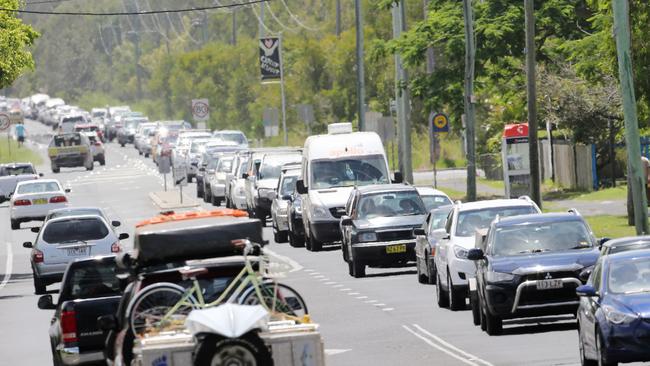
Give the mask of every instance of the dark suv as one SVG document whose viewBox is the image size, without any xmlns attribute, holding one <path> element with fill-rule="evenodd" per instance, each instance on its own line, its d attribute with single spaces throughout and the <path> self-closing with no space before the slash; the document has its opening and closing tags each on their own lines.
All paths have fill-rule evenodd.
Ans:
<svg viewBox="0 0 650 366">
<path fill-rule="evenodd" d="M 469 259 L 476 261 L 477 269 L 476 275 L 481 328 L 491 335 L 501 334 L 503 319 L 565 314 L 575 314 L 580 301 L 576 294 L 576 288 L 582 284 L 581 273 L 590 269 L 597 261 L 599 254 L 598 246 L 590 227 L 576 211 L 569 213 L 539 214 L 519 216 L 495 220 L 491 225 L 485 238 L 479 244 L 479 248 L 471 249 L 468 254 Z"/>
</svg>

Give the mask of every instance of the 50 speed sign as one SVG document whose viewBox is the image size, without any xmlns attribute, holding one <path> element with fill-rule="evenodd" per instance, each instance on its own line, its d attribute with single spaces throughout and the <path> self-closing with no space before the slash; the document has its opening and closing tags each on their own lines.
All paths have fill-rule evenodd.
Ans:
<svg viewBox="0 0 650 366">
<path fill-rule="evenodd" d="M 209 103 L 208 99 L 192 99 L 192 116 L 195 121 L 207 121 L 209 118 Z"/>
</svg>

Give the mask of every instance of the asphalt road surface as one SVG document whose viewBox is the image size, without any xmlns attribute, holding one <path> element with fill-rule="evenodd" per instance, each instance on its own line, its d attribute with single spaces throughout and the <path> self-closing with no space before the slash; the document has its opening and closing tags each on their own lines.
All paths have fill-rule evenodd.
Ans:
<svg viewBox="0 0 650 366">
<path fill-rule="evenodd" d="M 271 241 L 270 249 L 295 261 L 302 268 L 289 274 L 284 281 L 299 291 L 305 298 L 314 321 L 320 323 L 325 343 L 328 365 L 524 365 L 578 365 L 579 361 L 575 321 L 570 317 L 505 322 L 504 336 L 489 337 L 472 324 L 470 311 L 452 312 L 435 306 L 435 286 L 417 284 L 415 267 L 369 269 L 367 278 L 355 279 L 349 276 L 338 247 L 331 247 L 322 252 L 312 253 L 302 248 L 292 248 L 287 244 L 273 244 L 271 228 L 265 228 L 265 237 Z M 34 293 L 27 249 L 22 248 L 22 242 L 34 240 L 36 235 L 26 228 L 39 223 L 23 224 L 24 230 L 10 231 L 7 203 L 0 206 L 0 327 L 2 334 L 0 345 L 0 365 L 46 365 L 52 363 L 47 329 L 53 312 L 40 310 L 36 306 L 38 297 Z M 159 212 L 148 197 L 149 192 L 162 190 L 162 181 L 151 161 L 140 157 L 130 144 L 123 149 L 116 144 L 106 144 L 107 165 L 88 172 L 83 169 L 62 169 L 61 174 L 51 174 L 48 162 L 39 169 L 48 177 L 55 177 L 71 189 L 70 205 L 102 206 L 110 218 L 122 221 L 122 230 L 132 235 L 135 223 Z M 26 125 L 30 134 L 47 133 L 47 128 L 31 121 Z M 191 183 L 187 188 L 188 193 L 194 195 L 195 189 Z M 57 288 L 56 284 L 47 288 L 53 293 Z M 125 246 L 128 250 L 132 245 L 129 239 Z M 201 202 L 203 209 L 212 207 Z"/>
</svg>

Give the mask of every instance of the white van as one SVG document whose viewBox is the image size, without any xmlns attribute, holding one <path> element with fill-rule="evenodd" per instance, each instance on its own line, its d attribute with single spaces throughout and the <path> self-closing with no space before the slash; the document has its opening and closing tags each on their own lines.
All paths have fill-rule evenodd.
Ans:
<svg viewBox="0 0 650 366">
<path fill-rule="evenodd" d="M 354 186 L 391 183 L 388 163 L 381 139 L 375 132 L 352 132 L 352 125 L 348 123 L 336 123 L 328 126 L 328 135 L 309 136 L 305 142 L 302 161 L 302 176 L 297 182 L 297 190 L 301 195 L 307 250 L 320 251 L 324 243 L 333 243 L 341 240 L 339 225 L 340 218 L 345 212 L 345 205 Z M 402 182 L 401 174 L 396 172 L 394 182 Z"/>
</svg>

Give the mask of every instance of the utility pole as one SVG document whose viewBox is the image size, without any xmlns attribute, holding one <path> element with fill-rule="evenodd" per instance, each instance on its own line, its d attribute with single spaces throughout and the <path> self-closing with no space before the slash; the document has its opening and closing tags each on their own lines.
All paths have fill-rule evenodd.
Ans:
<svg viewBox="0 0 650 366">
<path fill-rule="evenodd" d="M 471 0 L 463 0 L 463 9 L 465 24 L 466 55 L 465 76 L 465 86 L 464 105 L 466 125 L 467 167 L 467 200 L 471 202 L 477 200 L 476 187 L 475 141 L 475 119 L 473 87 L 474 81 L 475 59 L 475 52 L 472 5 Z"/>
<path fill-rule="evenodd" d="M 265 2 L 261 2 L 260 5 L 260 13 L 259 32 L 259 38 L 263 38 L 265 36 L 264 25 L 264 16 L 265 10 L 264 12 L 265 6 Z"/>
<path fill-rule="evenodd" d="M 648 226 L 648 216 L 647 199 L 645 190 L 647 177 L 644 176 L 644 170 L 641 164 L 641 151 L 633 76 L 631 51 L 630 46 L 631 40 L 629 20 L 629 0 L 612 0 L 612 4 L 614 19 L 614 30 L 616 42 L 620 84 L 623 103 L 626 145 L 628 158 L 628 180 L 631 184 L 627 188 L 632 190 L 632 198 L 634 209 L 634 219 L 637 235 L 645 235 L 649 233 Z"/>
<path fill-rule="evenodd" d="M 356 37 L 356 44 L 357 90 L 358 118 L 358 127 L 359 131 L 365 131 L 365 85 L 364 62 L 364 43 L 363 24 L 361 4 L 361 0 L 355 0 L 355 15 Z"/>
<path fill-rule="evenodd" d="M 340 37 L 341 31 L 341 0 L 336 0 L 336 19 L 335 32 L 337 37 Z"/>
<path fill-rule="evenodd" d="M 232 27 L 231 44 L 236 46 L 237 42 L 236 32 L 237 28 L 236 17 L 236 12 L 234 9 L 232 12 Z"/>
<path fill-rule="evenodd" d="M 410 107 L 408 91 L 405 87 L 407 80 L 407 74 L 403 67 L 401 55 L 395 53 L 395 97 L 397 106 L 398 140 L 399 169 L 402 173 L 405 181 L 413 183 L 412 163 L 411 154 L 411 129 L 409 116 L 410 114 Z M 392 4 L 393 30 L 393 36 L 396 40 L 405 29 L 405 14 L 403 0 L 398 0 Z"/>
<path fill-rule="evenodd" d="M 529 134 L 528 138 L 529 142 L 530 180 L 530 197 L 541 209 L 542 205 L 540 186 L 540 174 L 538 140 L 537 134 L 538 130 L 536 107 L 536 53 L 534 37 L 535 33 L 534 0 L 524 0 L 525 6 L 526 54 L 527 96 L 527 106 L 529 130 Z"/>
<path fill-rule="evenodd" d="M 427 74 L 432 74 L 435 68 L 435 59 L 433 47 L 428 47 L 426 53 L 427 58 L 426 71 Z M 424 19 L 425 21 L 428 17 L 428 12 L 429 0 L 423 0 Z"/>
</svg>

